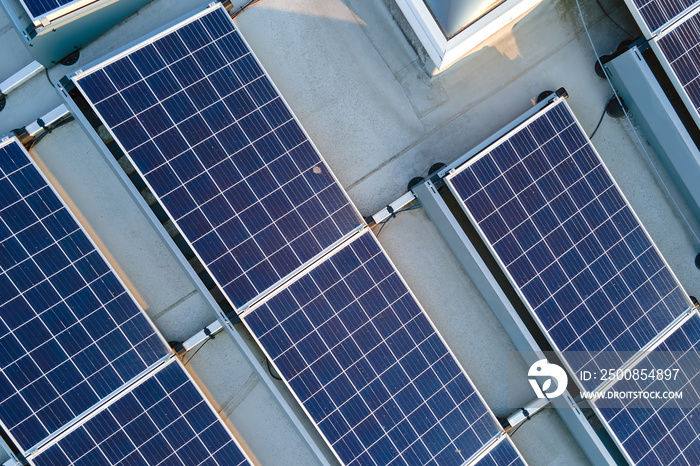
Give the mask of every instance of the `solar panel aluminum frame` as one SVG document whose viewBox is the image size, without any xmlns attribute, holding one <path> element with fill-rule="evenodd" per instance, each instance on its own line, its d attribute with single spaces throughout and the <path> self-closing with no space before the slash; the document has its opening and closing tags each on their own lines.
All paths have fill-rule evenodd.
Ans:
<svg viewBox="0 0 700 466">
<path fill-rule="evenodd" d="M 127 385 L 110 399 L 102 404 L 91 412 L 79 422 L 60 434 L 31 453 L 27 458 L 30 465 L 34 464 L 32 460 L 59 442 L 64 438 L 69 435 L 84 422 L 85 422 L 112 406 L 114 403 L 128 394 L 133 390 L 172 364 L 179 365 L 181 370 L 186 374 L 188 380 L 202 397 L 209 409 L 214 413 L 217 420 L 231 435 L 235 443 L 241 451 L 250 462 L 249 455 L 241 446 L 239 440 L 232 433 L 230 428 L 226 425 L 217 411 L 192 376 L 183 365 L 179 358 L 173 356 L 166 360 L 162 361 L 157 367 L 151 369 L 137 380 Z"/>
<path fill-rule="evenodd" d="M 504 134 L 515 130 L 520 127 L 522 122 L 531 118 L 538 114 L 544 108 L 549 105 L 561 96 L 567 96 L 565 88 L 560 89 L 538 102 L 518 118 L 508 124 L 460 157 L 453 162 L 438 170 L 432 179 L 437 188 L 441 186 L 440 182 L 449 174 L 486 149 L 501 140 Z"/>
<path fill-rule="evenodd" d="M 691 10 L 695 9 L 698 5 L 691 5 L 679 13 L 661 26 L 653 30 L 649 26 L 636 5 L 635 5 L 634 0 L 625 0 L 628 9 L 632 15 L 641 31 L 646 39 L 651 39 L 665 29 L 677 22 L 680 22 L 683 17 L 688 14 Z"/>
<path fill-rule="evenodd" d="M 285 283 L 285 287 L 280 287 L 265 296 L 243 312 L 240 316 L 243 323 L 250 334 L 256 342 L 263 353 L 278 374 L 282 374 L 271 356 L 253 332 L 245 318 L 249 314 L 291 285 L 303 276 L 309 273 L 323 263 L 364 234 L 373 234 L 368 226 L 346 238 L 339 244 L 335 248 L 325 251 L 322 257 L 300 269 L 294 278 Z M 398 277 L 405 286 L 410 296 L 416 303 L 425 316 L 437 335 L 468 381 L 474 388 L 475 393 L 483 405 L 487 408 L 488 414 L 497 425 L 501 425 L 476 387 L 458 359 L 422 306 L 406 281 L 400 273 L 382 245 L 377 241 L 380 250 L 386 257 L 389 263 L 394 269 Z M 315 428 L 331 450 L 336 459 L 342 464 L 344 464 L 339 455 L 321 430 L 319 425 L 315 422 L 286 378 L 282 376 L 282 380 L 289 391 Z M 464 466 L 471 464 L 487 450 L 494 446 L 504 432 L 499 432 L 470 458 Z"/>
<path fill-rule="evenodd" d="M 226 10 L 222 3 L 216 2 L 193 14 L 187 15 L 143 38 L 137 40 L 119 50 L 113 55 L 106 59 L 96 61 L 66 77 L 82 92 L 79 79 L 97 71 L 139 49 L 146 46 L 217 9 Z M 317 261 L 328 251 L 332 250 L 347 238 L 364 227 L 363 221 L 352 231 L 316 255 L 298 269 L 283 277 L 274 284 L 240 307 L 235 306 L 226 293 L 222 293 L 236 313 L 240 314 L 268 293 L 285 283 L 306 265 Z M 328 170 L 334 182 L 342 187 L 335 175 L 281 93 L 272 79 L 268 79 L 281 100 L 286 106 L 294 120 L 298 123 L 302 132 Z M 226 14 L 254 59 L 265 75 L 269 75 L 260 61 L 227 12 Z M 171 219 L 174 218 L 156 194 L 152 187 L 136 164 L 133 164 L 135 170 Z M 208 271 L 206 263 L 195 249 L 177 223 L 172 221 L 176 228 L 203 266 Z M 112 131 L 108 130 L 110 134 L 128 159 L 128 153 Z M 359 220 L 364 218 L 352 201 L 348 197 L 349 203 Z M 220 282 L 210 273 L 211 278 L 219 289 L 224 290 Z M 98 117 L 102 118 L 99 112 L 92 102 L 88 102 L 91 108 Z"/>
<path fill-rule="evenodd" d="M 618 437 L 605 419 L 595 401 L 591 400 L 588 404 L 593 410 L 600 421 L 604 426 L 627 462 L 631 465 L 635 464 L 634 462 Z M 645 350 L 645 355 L 652 351 L 659 346 L 669 337 L 685 323 L 699 312 L 694 308 L 689 310 L 676 321 L 673 326 L 669 328 L 664 332 L 663 337 L 658 339 L 655 343 Z M 646 357 L 639 357 L 625 369 L 631 370 L 643 361 Z M 604 385 L 604 391 L 611 389 L 619 380 L 614 378 L 608 383 Z"/>
<path fill-rule="evenodd" d="M 17 144 L 49 188 L 57 197 L 61 202 L 67 212 L 79 227 L 95 250 L 109 268 L 134 304 L 140 311 L 159 339 L 163 344 L 167 351 L 158 361 L 133 378 L 126 385 L 142 377 L 151 370 L 169 358 L 174 354 L 168 343 L 148 315 L 139 304 L 125 283 L 85 229 L 82 224 L 72 211 L 66 204 L 62 197 L 24 147 L 19 141 L 16 136 L 13 135 L 0 139 L 0 149 L 11 144 Z M 95 408 L 94 406 L 63 426 L 57 431 L 31 448 L 24 450 L 10 432 L 2 420 L 0 420 L 0 427 L 24 456 L 30 454 L 43 444 L 82 421 L 85 415 Z M 114 396 L 122 390 L 120 388 L 111 393 L 101 401 L 98 404 Z"/>
<path fill-rule="evenodd" d="M 38 16 L 34 16 L 31 12 L 27 3 L 27 0 L 19 0 L 33 24 L 38 27 L 43 26 L 48 26 L 53 21 L 63 16 L 67 15 L 88 5 L 102 1 L 100 0 L 75 0 L 46 12 Z M 102 3 L 106 3 L 104 0 Z"/>
<path fill-rule="evenodd" d="M 596 156 L 602 161 L 601 157 L 587 136 L 583 128 L 566 101 L 566 97 L 562 96 L 553 99 L 533 113 L 532 110 L 510 124 L 500 137 L 492 138 L 489 144 L 480 146 L 478 151 L 470 152 L 471 156 L 457 167 L 450 167 L 444 178 L 445 182 L 453 194 L 457 192 L 451 181 L 451 179 L 479 159 L 482 154 L 487 156 L 490 147 L 495 146 L 507 140 L 558 104 L 565 105 L 573 117 L 574 122 L 586 138 L 587 143 Z M 586 390 L 573 369 L 564 357 L 563 352 L 555 344 L 544 324 L 535 313 L 527 299 L 517 285 L 515 280 L 497 254 L 484 233 L 464 204 L 458 200 L 460 206 L 471 222 L 491 254 L 497 262 L 520 299 L 524 304 L 561 361 L 565 366 L 570 376 L 576 383 L 580 390 Z M 648 232 L 627 199 L 609 170 L 605 164 L 601 162 L 601 165 L 612 181 L 613 185 L 620 193 L 624 201 L 630 206 L 630 210 L 646 235 L 651 238 Z M 681 283 L 671 269 L 656 245 L 652 240 L 652 246 L 656 251 L 683 293 L 687 296 Z M 654 339 L 639 350 L 631 360 L 635 360 L 638 356 L 648 350 L 647 348 L 658 340 Z M 677 317 L 661 334 L 665 334 L 681 317 Z"/>
<path fill-rule="evenodd" d="M 666 72 L 670 80 L 689 112 L 698 127 L 700 127 L 700 114 L 698 109 L 696 109 L 688 94 L 685 90 L 679 77 L 673 69 L 669 61 L 657 42 L 662 39 L 667 35 L 683 24 L 688 19 L 694 16 L 700 15 L 700 3 L 692 11 L 686 14 L 684 18 L 677 21 L 654 37 L 648 41 L 648 43 L 662 66 Z"/>
</svg>

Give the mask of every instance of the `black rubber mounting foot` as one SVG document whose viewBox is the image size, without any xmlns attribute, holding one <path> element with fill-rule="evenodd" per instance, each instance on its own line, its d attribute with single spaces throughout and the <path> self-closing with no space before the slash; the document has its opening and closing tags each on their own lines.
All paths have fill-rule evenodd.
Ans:
<svg viewBox="0 0 700 466">
<path fill-rule="evenodd" d="M 636 42 L 634 39 L 627 39 L 625 40 L 621 41 L 616 50 L 616 55 L 621 54 L 627 51 L 630 47 L 630 46 Z"/>
<path fill-rule="evenodd" d="M 601 63 L 605 64 L 613 58 L 615 58 L 611 55 L 603 55 L 598 58 L 600 59 L 595 61 L 594 68 L 595 73 L 598 77 L 602 79 L 606 79 L 606 74 L 602 66 L 601 67 Z"/>
<path fill-rule="evenodd" d="M 5 108 L 6 102 L 6 95 L 5 95 L 0 92 L 0 111 L 1 111 Z"/>
<path fill-rule="evenodd" d="M 697 254 L 695 258 L 695 265 L 699 270 L 700 268 L 700 253 Z"/>
<path fill-rule="evenodd" d="M 410 191 L 416 186 L 425 180 L 424 179 L 423 177 L 414 177 L 409 181 L 407 186 L 407 190 Z"/>
<path fill-rule="evenodd" d="M 80 56 L 80 49 L 77 49 L 66 56 L 60 60 L 59 61 L 60 64 L 66 66 L 70 66 L 76 63 L 78 60 Z"/>
<path fill-rule="evenodd" d="M 446 166 L 444 163 L 440 162 L 432 164 L 428 171 L 428 176 L 432 175 Z"/>
<path fill-rule="evenodd" d="M 612 118 L 617 119 L 623 118 L 625 115 L 625 110 L 620 104 L 617 98 L 613 97 L 608 103 L 605 108 L 606 114 Z"/>
<path fill-rule="evenodd" d="M 554 92 L 550 90 L 546 90 L 542 92 L 537 96 L 536 102 L 539 103 L 541 102 L 553 94 L 554 94 Z"/>
</svg>

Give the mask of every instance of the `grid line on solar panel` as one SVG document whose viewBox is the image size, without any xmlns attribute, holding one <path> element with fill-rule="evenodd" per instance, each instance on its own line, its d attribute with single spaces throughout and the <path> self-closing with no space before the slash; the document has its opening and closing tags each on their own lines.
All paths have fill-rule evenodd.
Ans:
<svg viewBox="0 0 700 466">
<path fill-rule="evenodd" d="M 363 464 L 368 460 L 379 464 L 426 464 L 434 461 L 439 464 L 463 463 L 498 433 L 500 428 L 484 403 L 372 235 L 368 230 L 336 250 L 330 257 L 248 312 L 242 314 L 242 318 L 341 461 L 346 464 Z"/>
<path fill-rule="evenodd" d="M 101 255 L 15 139 L 0 147 L 0 349 L 0 421 L 24 451 L 33 447 L 155 363 L 168 352 L 164 343 Z"/>
<path fill-rule="evenodd" d="M 642 25 L 646 27 L 652 35 L 666 26 L 668 26 L 684 12 L 689 10 L 697 3 L 696 0 L 627 0 L 628 5 L 633 11 L 637 11 L 643 23 Z"/>
<path fill-rule="evenodd" d="M 501 440 L 492 447 L 485 456 L 475 463 L 474 466 L 526 466 L 526 463 L 511 440 L 509 436 L 505 435 L 502 440 Z"/>
<path fill-rule="evenodd" d="M 127 154 L 235 307 L 239 309 L 361 224 L 360 217 L 239 34 L 223 8 L 217 8 L 93 70 L 73 79 L 121 144 Z"/>
<path fill-rule="evenodd" d="M 689 306 L 690 302 L 612 179 L 563 100 L 537 116 L 447 177 L 451 188 L 514 284 L 574 373 L 582 369 L 600 372 L 600 368 L 620 367 L 623 363 L 618 352 L 638 352 Z M 584 384 L 590 389 L 595 380 Z"/>
<path fill-rule="evenodd" d="M 651 399 L 615 398 L 593 402 L 598 411 L 633 464 L 654 465 L 694 466 L 700 463 L 700 317 L 694 312 L 690 318 L 645 357 L 634 369 L 641 371 L 669 371 L 669 377 L 632 378 L 615 382 L 608 392 L 682 393 L 682 399 Z"/>
<path fill-rule="evenodd" d="M 657 52 L 661 52 L 659 58 L 663 64 L 670 68 L 669 73 L 672 79 L 675 78 L 679 93 L 684 97 L 691 112 L 697 121 L 700 108 L 700 9 L 698 11 L 656 38 L 652 42 L 658 46 Z"/>
<path fill-rule="evenodd" d="M 31 460 L 37 466 L 53 466 L 113 464 L 148 465 L 183 465 L 206 464 L 232 466 L 250 464 L 239 445 L 198 389 L 178 361 L 172 361 L 97 412 L 89 419 L 37 454 Z"/>
</svg>

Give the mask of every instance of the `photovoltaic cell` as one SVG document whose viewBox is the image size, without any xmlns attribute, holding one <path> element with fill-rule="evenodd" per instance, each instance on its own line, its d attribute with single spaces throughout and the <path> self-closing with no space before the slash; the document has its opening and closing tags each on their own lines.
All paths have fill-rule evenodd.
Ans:
<svg viewBox="0 0 700 466">
<path fill-rule="evenodd" d="M 73 79 L 136 167 L 234 306 L 240 308 L 360 225 L 363 221 L 243 40 L 223 7 L 219 5 L 95 68 L 77 75 Z"/>
<path fill-rule="evenodd" d="M 565 102 L 561 99 L 453 172 L 446 178 L 452 190 L 550 339 L 554 347 L 560 351 L 575 375 L 582 369 L 600 373 L 600 369 L 618 368 L 624 363 L 619 354 L 634 354 L 647 344 L 688 307 L 692 304 L 606 169 Z M 598 381 L 579 381 L 587 389 L 591 390 Z"/>
<path fill-rule="evenodd" d="M 414 465 L 421 464 L 462 464 L 500 432 L 499 425 L 371 233 L 367 231 L 340 248 L 329 257 L 267 300 L 242 315 L 243 320 L 342 462 L 349 465 L 370 464 Z"/>
<path fill-rule="evenodd" d="M 37 466 L 102 465 L 211 465 L 234 466 L 250 464 L 235 440 L 197 388 L 182 366 L 174 358 L 171 363 L 110 404 L 55 443 L 32 458 L 32 463 Z"/>
<path fill-rule="evenodd" d="M 697 2 L 694 0 L 625 0 L 631 10 L 638 12 L 639 17 L 636 17 L 637 21 L 642 21 L 639 27 L 646 27 L 652 35 L 658 31 L 663 27 L 667 26 L 682 13 L 694 6 Z"/>
<path fill-rule="evenodd" d="M 504 438 L 491 449 L 487 455 L 477 462 L 474 466 L 526 466 L 526 463 L 511 440 L 509 436 L 504 436 Z"/>
<path fill-rule="evenodd" d="M 169 350 L 139 307 L 52 188 L 48 184 L 15 138 L 0 143 L 0 422 L 25 452 L 168 354 Z"/>
<path fill-rule="evenodd" d="M 699 111 L 700 106 L 700 70 L 700 10 L 651 41 L 659 59 L 666 68 L 679 93 L 685 102 L 696 121 L 700 121 Z"/>
<path fill-rule="evenodd" d="M 695 313 L 639 364 L 633 369 L 648 376 L 619 380 L 609 390 L 613 392 L 664 393 L 682 393 L 682 399 L 635 399 L 618 397 L 595 402 L 599 411 L 624 451 L 629 457 L 633 464 L 667 466 L 694 466 L 700 464 L 700 317 Z M 647 374 L 655 374 L 652 378 Z"/>
<path fill-rule="evenodd" d="M 78 0 L 20 0 L 29 14 L 35 19 L 39 19 L 40 18 L 48 13 L 65 8 L 69 5 L 78 3 Z"/>
</svg>

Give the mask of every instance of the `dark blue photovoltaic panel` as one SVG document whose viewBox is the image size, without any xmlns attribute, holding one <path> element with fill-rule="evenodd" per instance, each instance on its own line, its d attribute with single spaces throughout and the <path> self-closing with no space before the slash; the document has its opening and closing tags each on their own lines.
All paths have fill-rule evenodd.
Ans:
<svg viewBox="0 0 700 466">
<path fill-rule="evenodd" d="M 15 139 L 0 145 L 0 421 L 22 449 L 27 450 L 91 407 L 167 354 L 169 350 L 118 278 Z"/>
<path fill-rule="evenodd" d="M 330 257 L 242 318 L 343 463 L 351 465 L 370 464 L 413 465 L 424 464 L 461 464 L 498 434 L 500 427 L 370 232 L 368 231 L 338 250 Z"/>
<path fill-rule="evenodd" d="M 235 440 L 203 397 L 180 364 L 174 361 L 115 401 L 96 415 L 83 423 L 59 441 L 32 459 L 35 466 L 102 465 L 141 465 L 145 466 L 168 465 L 207 465 L 236 466 L 250 463 Z"/>
<path fill-rule="evenodd" d="M 629 7 L 638 11 L 650 32 L 654 33 L 684 11 L 695 4 L 697 0 L 627 0 Z"/>
<path fill-rule="evenodd" d="M 662 54 L 659 60 L 666 61 L 677 78 L 680 86 L 679 93 L 685 93 L 690 101 L 691 113 L 697 115 L 700 110 L 700 76 L 700 11 L 691 16 L 675 27 L 655 40 Z"/>
<path fill-rule="evenodd" d="M 628 392 L 649 393 L 681 393 L 683 398 L 673 399 L 623 399 L 619 397 L 595 401 L 600 413 L 634 464 L 666 466 L 697 466 L 700 462 L 700 318 L 696 313 L 658 347 L 649 353 L 635 369 L 640 374 L 656 373 L 660 370 L 668 373 L 662 377 L 651 377 L 617 381 L 609 391 L 621 393 Z"/>
<path fill-rule="evenodd" d="M 477 462 L 474 466 L 526 466 L 526 463 L 508 436 L 506 436 L 491 449 L 487 455 Z"/>
<path fill-rule="evenodd" d="M 118 60 L 82 74 L 74 79 L 180 229 L 235 307 L 243 306 L 362 223 L 345 193 L 308 139 L 250 50 L 246 46 L 225 10 L 220 5 L 198 19 L 190 20 L 172 32 L 152 42 L 142 44 Z"/>
<path fill-rule="evenodd" d="M 72 3 L 76 3 L 77 0 L 21 0 L 27 10 L 34 18 L 38 19 L 50 12 Z"/>
<path fill-rule="evenodd" d="M 647 344 L 691 304 L 688 298 L 618 189 L 565 102 L 561 101 L 551 105 L 528 124 L 475 157 L 447 178 L 453 192 L 470 216 L 552 341 L 576 374 L 582 369 L 600 373 L 601 368 L 619 368 L 623 362 L 619 352 L 634 353 Z M 598 382 L 592 379 L 581 384 L 591 390 Z"/>
</svg>

